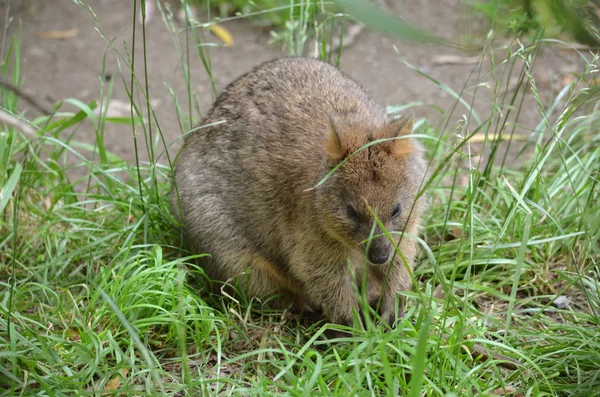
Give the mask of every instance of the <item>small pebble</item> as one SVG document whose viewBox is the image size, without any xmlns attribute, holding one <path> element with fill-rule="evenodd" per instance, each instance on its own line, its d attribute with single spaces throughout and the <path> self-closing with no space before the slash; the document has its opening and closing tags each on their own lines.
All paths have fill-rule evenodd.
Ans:
<svg viewBox="0 0 600 397">
<path fill-rule="evenodd" d="M 552 305 L 556 307 L 556 308 L 563 309 L 569 306 L 570 303 L 568 298 L 567 297 L 563 295 L 556 298 L 552 303 Z"/>
</svg>

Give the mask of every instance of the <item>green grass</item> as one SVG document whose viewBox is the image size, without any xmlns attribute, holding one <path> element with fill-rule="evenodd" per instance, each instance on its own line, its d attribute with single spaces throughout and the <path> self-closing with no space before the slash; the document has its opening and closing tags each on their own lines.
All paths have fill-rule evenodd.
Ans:
<svg viewBox="0 0 600 397">
<path fill-rule="evenodd" d="M 600 3 L 596 0 L 492 0 L 488 1 L 472 0 L 463 0 L 463 3 L 470 6 L 476 11 L 487 18 L 495 30 L 510 32 L 514 35 L 519 35 L 543 30 L 546 37 L 564 37 L 595 48 L 600 47 L 600 39 L 598 35 L 598 29 L 600 25 Z"/>
<path fill-rule="evenodd" d="M 131 75 L 132 64 L 145 61 L 122 55 L 123 79 L 106 83 L 102 102 L 87 104 L 66 100 L 80 108 L 76 113 L 62 112 L 33 120 L 17 112 L 18 98 L 12 93 L 2 89 L 2 109 L 25 120 L 37 129 L 36 136 L 25 135 L 10 126 L 0 125 L 0 391 L 15 396 L 130 395 L 337 395 L 478 396 L 493 395 L 548 396 L 600 396 L 600 290 L 598 257 L 600 236 L 600 121 L 598 86 L 594 84 L 596 58 L 547 104 L 541 99 L 531 75 L 540 41 L 528 46 L 515 46 L 503 66 L 499 63 L 477 81 L 492 76 L 494 100 L 484 114 L 476 114 L 467 100 L 455 102 L 465 115 L 464 121 L 453 119 L 445 108 L 439 125 L 422 118 L 417 123 L 417 132 L 427 146 L 432 178 L 427 187 L 429 206 L 424 223 L 415 290 L 407 294 L 406 314 L 393 331 L 371 325 L 344 338 L 326 339 L 323 332 L 336 326 L 306 325 L 288 313 L 269 310 L 257 300 L 240 301 L 212 296 L 206 291 L 203 272 L 182 245 L 169 211 L 168 198 L 171 159 L 163 155 L 160 161 L 126 163 L 104 149 L 103 132 L 111 122 L 126 122 L 93 116 L 92 107 L 105 107 L 114 84 L 124 84 L 137 105 L 129 121 L 139 134 L 137 150 L 147 150 L 149 159 L 159 158 L 160 126 L 147 123 L 154 118 L 147 104 L 146 75 Z M 526 142 L 517 139 L 523 97 L 529 90 L 539 101 L 539 123 Z M 4 37 L 2 74 L 20 84 L 20 44 L 18 38 Z M 200 113 L 192 94 L 176 101 L 183 133 L 192 129 Z M 64 136 L 92 117 L 98 144 L 89 148 Z M 523 151 L 520 165 L 503 155 L 506 144 Z M 187 29 L 189 47 L 204 39 L 200 30 Z M 560 295 L 568 296 L 570 305 L 560 310 L 551 304 Z M 506 368 L 500 354 L 519 361 L 517 368 Z M 515 75 L 519 83 L 514 91 L 504 90 Z M 200 52 L 203 59 L 210 75 L 210 52 Z M 458 97 L 445 85 L 432 79 L 432 83 Z M 483 143 L 472 143 L 468 138 L 484 136 Z M 486 154 L 478 159 L 468 155 L 475 150 Z M 182 54 L 184 77 L 188 64 Z M 73 170 L 86 171 L 75 178 Z M 489 43 L 485 53 L 495 51 Z"/>
</svg>

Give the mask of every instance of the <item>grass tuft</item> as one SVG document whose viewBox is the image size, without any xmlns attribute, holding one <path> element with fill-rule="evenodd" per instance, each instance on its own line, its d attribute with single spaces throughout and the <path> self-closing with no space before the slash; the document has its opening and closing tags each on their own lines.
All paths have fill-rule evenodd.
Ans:
<svg viewBox="0 0 600 397">
<path fill-rule="evenodd" d="M 249 395 L 273 395 L 580 396 L 600 395 L 600 244 L 600 113 L 598 108 L 597 57 L 588 57 L 579 75 L 549 98 L 539 92 L 533 74 L 537 53 L 546 43 L 538 38 L 530 44 L 512 43 L 509 48 L 495 49 L 490 35 L 472 82 L 457 93 L 429 75 L 430 81 L 457 99 L 454 108 L 445 110 L 438 125 L 426 118 L 416 121 L 417 135 L 427 147 L 431 177 L 427 184 L 429 207 L 418 242 L 421 247 L 414 291 L 406 293 L 405 315 L 391 331 L 368 322 L 366 331 L 352 330 L 346 338 L 325 338 L 325 333 L 340 326 L 304 323 L 287 312 L 269 310 L 260 300 L 211 296 L 204 273 L 184 246 L 169 207 L 171 159 L 161 153 L 162 132 L 148 104 L 147 76 L 133 73 L 136 60 L 109 45 L 121 61 L 121 82 L 110 80 L 103 88 L 102 101 L 85 104 L 69 98 L 56 105 L 56 114 L 35 119 L 20 111 L 16 93 L 0 87 L 1 111 L 26 124 L 33 134 L 15 124 L 0 123 L 0 387 L 7 395 Z M 129 123 L 138 134 L 140 155 L 133 165 L 106 151 L 103 136 L 112 123 Z M 189 48 L 194 46 L 210 75 L 210 53 L 204 49 L 202 28 L 189 22 L 182 42 L 173 34 L 189 86 Z M 0 74 L 17 86 L 21 83 L 19 35 L 7 39 Z M 124 84 L 134 105 L 130 118 L 108 119 L 105 110 L 114 84 Z M 201 110 L 188 87 L 188 98 L 173 98 L 184 136 L 192 130 Z M 72 132 L 87 121 L 95 128 L 96 144 L 91 146 L 73 141 Z M 524 127 L 520 114 L 525 104 L 537 106 L 539 115 L 533 128 Z M 492 104 L 474 111 L 482 86 L 494 92 Z M 454 109 L 460 109 L 466 116 L 456 121 Z M 170 33 L 173 21 L 162 15 Z M 389 112 L 422 104 L 412 103 Z M 506 90 L 512 80 L 517 88 Z M 76 111 L 63 110 L 67 103 Z"/>
</svg>

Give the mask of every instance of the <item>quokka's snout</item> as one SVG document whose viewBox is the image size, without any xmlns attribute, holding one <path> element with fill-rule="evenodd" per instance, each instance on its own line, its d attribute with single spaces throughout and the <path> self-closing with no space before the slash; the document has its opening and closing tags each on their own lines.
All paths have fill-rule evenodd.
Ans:
<svg viewBox="0 0 600 397">
<path fill-rule="evenodd" d="M 389 239 L 384 236 L 372 238 L 365 248 L 367 249 L 367 257 L 370 263 L 375 265 L 379 265 L 386 264 L 390 258 L 393 250 L 393 246 Z"/>
<path fill-rule="evenodd" d="M 356 82 L 333 66 L 316 60 L 297 57 L 266 62 L 227 86 L 203 120 L 201 125 L 210 125 L 187 136 L 175 167 L 175 181 L 179 189 L 173 189 L 172 204 L 175 216 L 181 221 L 195 251 L 211 255 L 201 259 L 203 268 L 212 279 L 224 282 L 239 281 L 249 295 L 261 297 L 277 294 L 280 298 L 270 301 L 274 306 L 299 305 L 321 310 L 332 322 L 350 324 L 359 306 L 352 286 L 353 272 L 363 271 L 364 255 L 368 258 L 367 279 L 370 284 L 383 287 L 379 310 L 383 319 L 391 323 L 395 320 L 397 294 L 411 287 L 410 274 L 416 252 L 414 240 L 403 236 L 399 247 L 407 263 L 394 253 L 395 245 L 384 236 L 373 237 L 360 261 L 355 258 L 356 247 L 367 248 L 363 241 L 372 234 L 374 209 L 389 233 L 415 235 L 424 203 L 418 194 L 425 170 L 420 144 L 411 138 L 413 124 L 411 116 L 389 119 L 382 107 L 376 104 Z M 349 259 L 356 267 L 348 268 Z M 413 208 L 409 215 L 404 208 Z"/>
</svg>

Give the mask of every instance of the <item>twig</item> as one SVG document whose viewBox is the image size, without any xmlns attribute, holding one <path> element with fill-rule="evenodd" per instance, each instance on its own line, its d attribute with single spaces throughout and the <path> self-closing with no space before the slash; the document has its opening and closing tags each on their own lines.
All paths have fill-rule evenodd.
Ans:
<svg viewBox="0 0 600 397">
<path fill-rule="evenodd" d="M 435 64 L 441 65 L 446 64 L 475 64 L 481 61 L 481 55 L 471 56 L 461 56 L 449 54 L 443 54 L 439 55 L 434 55 L 430 60 Z"/>
<path fill-rule="evenodd" d="M 36 135 L 35 130 L 26 123 L 0 108 L 0 122 L 10 126 L 20 131 L 24 134 L 31 137 L 35 137 Z"/>
<path fill-rule="evenodd" d="M 46 115 L 51 115 L 55 112 L 53 110 L 41 104 L 35 99 L 31 96 L 25 93 L 18 87 L 9 81 L 0 76 L 0 86 L 4 87 L 13 92 L 28 102 L 41 112 Z"/>
<path fill-rule="evenodd" d="M 354 44 L 358 36 L 361 34 L 365 27 L 365 25 L 360 23 L 350 25 L 344 34 L 343 41 L 340 41 L 339 37 L 334 37 L 332 41 L 332 45 L 326 44 L 326 53 L 329 54 L 333 52 L 338 51 L 341 44 L 342 48 L 346 48 Z M 318 45 L 315 45 L 315 58 L 318 54 Z"/>
<path fill-rule="evenodd" d="M 500 353 L 495 353 L 491 356 L 488 352 L 484 347 L 478 344 L 474 344 L 471 349 L 477 354 L 481 361 L 485 361 L 491 358 L 498 360 L 497 366 L 498 365 L 507 369 L 513 370 L 517 369 L 520 362 L 514 358 L 504 355 Z"/>
</svg>

